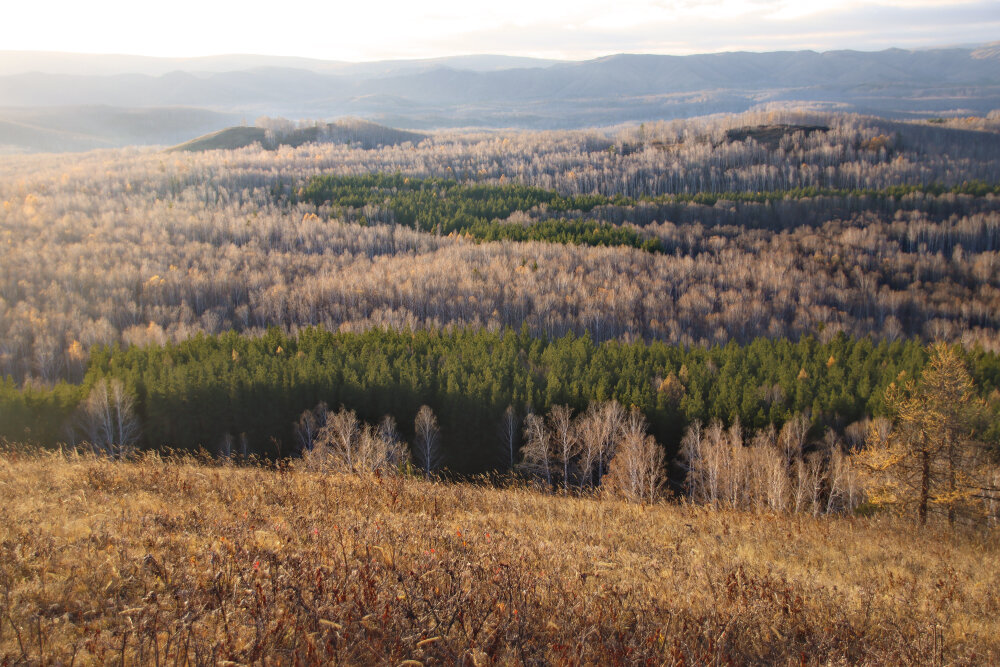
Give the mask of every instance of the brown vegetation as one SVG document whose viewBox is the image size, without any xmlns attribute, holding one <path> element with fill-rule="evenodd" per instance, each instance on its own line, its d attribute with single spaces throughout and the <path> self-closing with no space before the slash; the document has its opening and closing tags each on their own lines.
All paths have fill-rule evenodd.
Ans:
<svg viewBox="0 0 1000 667">
<path fill-rule="evenodd" d="M 892 518 L 813 518 L 674 505 L 640 505 L 593 497 L 556 497 L 521 488 L 503 489 L 384 476 L 340 476 L 310 472 L 302 465 L 275 469 L 213 465 L 147 456 L 135 462 L 9 451 L 0 460 L 0 659 L 1 663 L 226 664 L 261 660 L 304 663 L 517 664 L 730 663 L 991 664 L 1000 659 L 1000 546 L 995 532 L 984 536 L 913 528 L 913 522 Z"/>
</svg>

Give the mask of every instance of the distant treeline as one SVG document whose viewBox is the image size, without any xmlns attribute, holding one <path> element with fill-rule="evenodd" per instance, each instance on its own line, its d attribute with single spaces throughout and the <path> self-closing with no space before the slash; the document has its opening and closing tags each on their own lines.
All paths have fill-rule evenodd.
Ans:
<svg viewBox="0 0 1000 667">
<path fill-rule="evenodd" d="M 0 385 L 0 436 L 49 444 L 81 437 L 73 431 L 75 408 L 101 378 L 118 378 L 135 397 L 143 446 L 217 449 L 224 440 L 245 439 L 250 451 L 271 456 L 295 454 L 293 424 L 303 412 L 321 402 L 356 410 L 360 418 L 375 423 L 387 414 L 395 417 L 404 436 L 412 437 L 414 415 L 423 404 L 431 406 L 440 423 L 445 467 L 462 472 L 476 472 L 501 467 L 499 427 L 506 407 L 512 405 L 521 419 L 530 410 L 541 414 L 562 403 L 580 411 L 591 402 L 615 399 L 626 406 L 637 405 L 649 420 L 651 432 L 673 457 L 684 429 L 691 421 L 717 418 L 752 429 L 784 422 L 796 414 L 807 414 L 818 438 L 824 425 L 841 430 L 867 416 L 883 413 L 883 393 L 890 383 L 917 377 L 927 357 L 920 341 L 877 342 L 838 335 L 824 344 L 809 336 L 798 341 L 758 339 L 749 344 L 689 348 L 661 343 L 594 342 L 589 336 L 549 340 L 514 331 L 403 332 L 374 329 L 360 334 L 331 332 L 311 327 L 292 337 L 274 329 L 254 338 L 228 333 L 159 346 L 95 349 L 82 385 L 61 384 L 51 389 L 18 386 L 10 379 Z M 963 353 L 981 394 L 991 400 L 994 417 L 1000 413 L 1000 355 L 974 350 Z"/>
<path fill-rule="evenodd" d="M 583 194 L 563 196 L 554 191 L 523 185 L 462 184 L 453 179 L 412 177 L 399 174 L 376 173 L 356 176 L 327 175 L 314 176 L 298 192 L 298 198 L 319 205 L 325 203 L 335 206 L 360 208 L 366 205 L 388 205 L 400 224 L 416 227 L 424 217 L 452 217 L 463 214 L 482 219 L 504 219 L 515 211 L 525 211 L 544 204 L 549 210 L 561 212 L 578 211 L 586 213 L 599 206 L 631 206 L 640 202 L 663 203 L 693 203 L 712 206 L 721 201 L 761 203 L 820 197 L 850 197 L 880 199 L 897 199 L 916 194 L 939 196 L 947 194 L 983 197 L 990 195 L 1000 196 L 1000 185 L 973 180 L 949 187 L 938 183 L 888 186 L 880 189 L 855 189 L 804 187 L 774 191 L 751 191 L 678 193 L 632 198 L 621 195 Z"/>
<path fill-rule="evenodd" d="M 896 185 L 878 189 L 845 189 L 810 187 L 803 187 L 786 190 L 758 192 L 743 191 L 714 193 L 708 192 L 668 194 L 654 197 L 644 196 L 639 200 L 658 203 L 679 202 L 688 202 L 711 206 L 722 200 L 761 203 L 780 201 L 788 199 L 800 199 L 820 197 L 848 197 L 869 198 L 882 200 L 896 199 L 915 194 L 938 196 L 949 194 L 982 197 L 992 194 L 1000 196 L 1000 185 L 987 183 L 982 181 L 972 181 L 953 186 L 947 186 L 940 184 L 906 185 Z"/>
</svg>

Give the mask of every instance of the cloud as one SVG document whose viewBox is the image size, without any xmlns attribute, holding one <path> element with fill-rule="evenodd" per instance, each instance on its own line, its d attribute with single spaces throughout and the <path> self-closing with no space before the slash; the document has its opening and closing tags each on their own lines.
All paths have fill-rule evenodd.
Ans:
<svg viewBox="0 0 1000 667">
<path fill-rule="evenodd" d="M 0 41 L 8 49 L 108 52 L 185 56 L 240 52 L 356 60 L 436 56 L 471 53 L 499 53 L 580 59 L 621 52 L 644 52 L 682 54 L 731 50 L 813 49 L 873 49 L 993 41 L 1000 35 L 1000 10 L 995 0 L 954 3 L 946 0 L 883 0 L 876 4 L 849 0 L 620 0 L 612 5 L 605 0 L 468 2 L 464 0 L 385 1 L 323 3 L 289 0 L 278 4 L 247 0 L 239 6 L 195 0 L 174 0 L 168 4 L 99 0 L 83 3 L 75 1 L 62 3 L 16 3 L 7 10 Z"/>
<path fill-rule="evenodd" d="M 515 31 L 503 25 L 471 35 L 454 35 L 421 48 L 452 52 L 474 42 L 484 51 L 576 59 L 622 52 L 642 52 L 683 55 L 693 53 L 745 50 L 759 51 L 813 49 L 819 51 L 841 49 L 875 50 L 892 47 L 908 47 L 993 41 L 1000 35 L 1000 15 L 994 2 L 977 2 L 954 5 L 920 3 L 887 5 L 837 6 L 794 17 L 781 13 L 782 2 L 758 2 L 759 13 L 750 15 L 740 11 L 707 22 L 698 16 L 692 15 L 636 23 L 623 21 L 618 25 L 590 21 L 586 25 L 567 30 L 548 25 L 535 25 Z"/>
</svg>

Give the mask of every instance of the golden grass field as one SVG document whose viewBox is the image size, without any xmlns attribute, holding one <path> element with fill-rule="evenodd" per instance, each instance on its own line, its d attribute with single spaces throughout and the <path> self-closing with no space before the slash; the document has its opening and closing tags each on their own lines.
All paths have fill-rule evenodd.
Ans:
<svg viewBox="0 0 1000 667">
<path fill-rule="evenodd" d="M 609 499 L 552 496 L 522 487 L 504 489 L 394 477 L 329 476 L 295 467 L 237 467 L 147 455 L 134 462 L 9 450 L 0 455 L 0 664 L 466 664 L 997 664 L 1000 659 L 1000 548 L 997 533 L 958 534 L 893 518 L 813 518 L 711 510 L 686 504 L 632 505 Z"/>
</svg>

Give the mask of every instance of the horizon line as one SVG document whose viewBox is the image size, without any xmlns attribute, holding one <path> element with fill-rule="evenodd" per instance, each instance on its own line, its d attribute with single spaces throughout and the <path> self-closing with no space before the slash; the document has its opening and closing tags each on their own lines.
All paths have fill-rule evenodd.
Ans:
<svg viewBox="0 0 1000 667">
<path fill-rule="evenodd" d="M 0 49 L 0 56 L 17 54 L 22 55 L 73 56 L 119 58 L 137 58 L 162 61 L 191 61 L 227 58 L 269 58 L 308 61 L 318 63 L 354 65 L 385 63 L 426 62 L 467 58 L 507 58 L 515 60 L 530 60 L 555 63 L 578 63 L 618 56 L 658 56 L 683 58 L 697 56 L 736 54 L 742 53 L 755 54 L 780 53 L 824 53 L 847 52 L 876 53 L 895 50 L 912 52 L 916 51 L 983 48 L 1000 45 L 1000 40 L 987 42 L 953 43 L 929 43 L 924 46 L 914 47 L 891 46 L 871 49 L 855 48 L 758 50 L 754 49 L 736 49 L 687 53 L 671 53 L 651 51 L 612 51 L 591 57 L 578 59 L 566 58 L 552 58 L 530 55 L 480 52 L 472 52 L 420 57 L 395 57 L 365 60 L 350 60 L 286 54 L 239 52 L 216 53 L 197 55 L 149 55 L 136 53 L 38 50 L 22 49 Z"/>
</svg>

